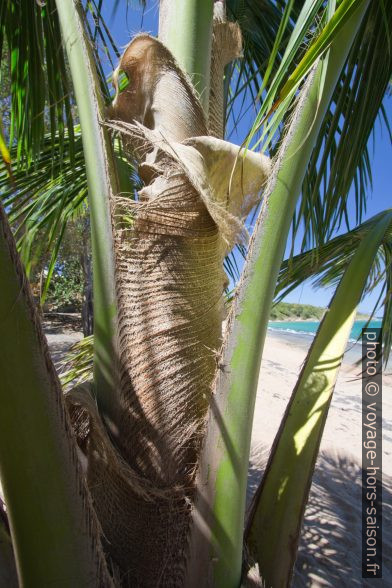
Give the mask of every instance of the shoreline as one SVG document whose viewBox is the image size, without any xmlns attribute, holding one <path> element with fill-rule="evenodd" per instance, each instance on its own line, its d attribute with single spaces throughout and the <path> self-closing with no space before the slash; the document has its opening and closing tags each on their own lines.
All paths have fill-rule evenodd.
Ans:
<svg viewBox="0 0 392 588">
<path fill-rule="evenodd" d="M 323 317 L 319 318 L 303 318 L 295 317 L 287 318 L 287 317 L 283 319 L 271 319 L 270 318 L 269 323 L 299 322 L 321 322 L 321 321 Z M 370 319 L 370 318 L 371 317 L 367 316 L 360 315 L 355 318 L 356 321 L 366 321 Z M 374 320 L 382 320 L 377 318 L 371 319 Z"/>
<path fill-rule="evenodd" d="M 280 329 L 274 329 L 272 320 L 270 323 L 267 329 L 267 338 L 270 337 L 277 340 L 290 342 L 289 343 L 293 346 L 297 347 L 302 350 L 308 350 L 311 344 L 314 339 L 315 333 L 309 332 Z M 362 348 L 361 341 L 350 339 L 347 345 L 343 360 L 341 369 L 348 365 L 354 367 L 359 367 L 354 365 L 361 360 L 362 354 Z M 391 352 L 387 367 L 383 375 L 389 376 L 392 375 L 392 352 Z M 273 321 L 276 322 L 283 322 L 281 321 Z"/>
<path fill-rule="evenodd" d="M 323 319 L 313 318 L 306 318 L 308 319 L 295 317 L 296 318 L 278 319 L 271 319 L 270 318 L 269 323 L 276 323 L 295 322 L 318 322 L 318 323 Z"/>
</svg>

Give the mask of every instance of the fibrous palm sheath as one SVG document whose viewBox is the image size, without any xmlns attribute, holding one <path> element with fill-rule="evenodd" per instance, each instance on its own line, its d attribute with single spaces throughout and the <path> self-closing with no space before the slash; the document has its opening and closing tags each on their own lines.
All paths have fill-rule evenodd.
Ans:
<svg viewBox="0 0 392 588">
<path fill-rule="evenodd" d="M 108 127 L 121 135 L 126 150 L 137 163 L 143 186 L 136 201 L 119 194 L 112 202 L 118 308 L 118 359 L 120 408 L 113 422 L 109 423 L 110 437 L 93 403 L 80 392 L 71 394 L 74 417 L 79 424 L 79 438 L 88 438 L 88 472 L 89 484 L 106 540 L 108 551 L 124 576 L 124 583 L 146 586 L 179 586 L 182 581 L 194 479 L 212 381 L 216 368 L 216 354 L 220 345 L 225 281 L 223 257 L 243 232 L 243 220 L 255 202 L 269 168 L 268 158 L 249 152 L 245 158 L 238 147 L 209 135 L 208 124 L 191 83 L 165 47 L 157 39 L 142 34 L 133 40 L 124 53 L 119 68 L 127 74 L 131 84 L 115 98 Z"/>
</svg>

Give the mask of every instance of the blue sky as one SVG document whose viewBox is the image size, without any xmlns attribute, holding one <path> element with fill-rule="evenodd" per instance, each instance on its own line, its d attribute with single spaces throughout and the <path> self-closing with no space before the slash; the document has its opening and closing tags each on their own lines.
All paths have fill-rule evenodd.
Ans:
<svg viewBox="0 0 392 588">
<path fill-rule="evenodd" d="M 372 138 L 370 142 L 370 153 L 373 177 L 373 189 L 369 191 L 367 207 L 364 220 L 385 209 L 392 206 L 390 174 L 392 167 L 392 149 L 386 130 L 378 120 L 375 130 L 374 149 Z M 107 8 L 104 12 L 106 20 L 110 27 L 111 33 L 118 46 L 123 47 L 129 42 L 133 35 L 141 30 L 157 35 L 158 21 L 158 1 L 147 1 L 147 10 L 143 13 L 136 2 L 131 2 L 127 13 L 120 7 L 112 20 L 111 15 L 111 9 Z M 313 289 L 310 283 L 306 283 L 287 296 L 286 301 L 326 306 L 334 291 L 330 289 Z M 376 289 L 362 301 L 359 308 L 363 312 L 370 312 L 379 295 L 379 289 Z M 237 136 L 233 136 L 231 140 L 240 144 L 249 128 L 249 121 L 252 116 L 251 111 L 244 121 Z M 385 97 L 384 104 L 388 116 L 388 120 L 392 122 L 392 97 Z M 351 192 L 351 202 L 353 202 L 353 192 Z M 345 232 L 344 226 L 339 232 Z M 353 213 L 349 216 L 353 219 Z"/>
<path fill-rule="evenodd" d="M 389 173 L 392 169 L 392 147 L 385 127 L 377 121 L 375 130 L 374 151 L 373 148 L 373 141 L 370 139 L 370 155 L 373 179 L 373 189 L 369 191 L 366 214 L 364 216 L 364 220 L 369 218 L 391 206 L 392 208 L 392 196 L 391 183 Z M 286 301 L 326 306 L 332 296 L 333 290 L 329 289 L 313 289 L 309 283 L 305 284 L 288 295 Z M 362 312 L 371 312 L 381 290 L 377 287 L 373 292 L 364 298 L 359 307 Z M 390 123 L 392 122 L 392 97 L 385 97 L 384 104 Z M 350 193 L 352 201 L 353 195 L 353 189 Z M 346 232 L 343 226 L 340 232 Z"/>
</svg>

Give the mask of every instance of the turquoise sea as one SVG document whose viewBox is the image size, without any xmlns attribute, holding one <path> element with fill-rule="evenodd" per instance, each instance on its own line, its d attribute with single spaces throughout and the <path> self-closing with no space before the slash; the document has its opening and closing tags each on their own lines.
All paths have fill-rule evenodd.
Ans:
<svg viewBox="0 0 392 588">
<path fill-rule="evenodd" d="M 319 321 L 270 321 L 268 329 L 270 332 L 296 346 L 307 350 L 319 326 Z M 361 329 L 367 324 L 367 320 L 359 320 L 354 323 L 346 350 L 345 355 L 345 362 L 352 364 L 360 361 L 362 354 L 361 350 L 362 348 L 361 341 L 357 338 L 361 336 Z M 369 326 L 374 327 L 381 327 L 381 320 L 376 319 L 371 321 Z M 392 355 L 388 363 L 388 369 L 390 370 L 392 366 Z"/>
<path fill-rule="evenodd" d="M 318 329 L 319 321 L 274 321 L 269 323 L 269 329 L 273 331 L 284 331 L 284 332 L 313 337 Z M 358 320 L 354 322 L 350 337 L 350 342 L 355 342 L 360 337 L 362 328 L 366 326 L 367 322 L 366 320 Z M 369 327 L 381 327 L 381 320 L 375 319 L 370 322 Z"/>
</svg>

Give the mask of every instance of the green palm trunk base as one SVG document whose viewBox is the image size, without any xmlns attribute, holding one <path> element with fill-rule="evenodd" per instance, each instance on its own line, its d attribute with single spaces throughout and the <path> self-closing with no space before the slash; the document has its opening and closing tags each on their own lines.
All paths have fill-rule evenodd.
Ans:
<svg viewBox="0 0 392 588">
<path fill-rule="evenodd" d="M 392 213 L 388 212 L 361 242 L 339 285 L 328 310 L 320 326 L 294 390 L 274 443 L 264 477 L 254 497 L 247 524 L 246 539 L 250 552 L 259 565 L 261 575 L 267 586 L 280 587 L 289 585 L 296 556 L 298 540 L 314 467 L 336 380 L 355 317 L 357 307 L 381 242 L 392 220 Z"/>
<path fill-rule="evenodd" d="M 3 487 L 20 585 L 27 587 L 60 585 L 65 587 L 109 585 L 98 533 L 79 468 L 75 444 L 63 402 L 61 387 L 54 369 L 29 289 L 4 212 L 0 207 L 0 339 L 1 343 L 0 364 L 0 479 Z"/>
</svg>

